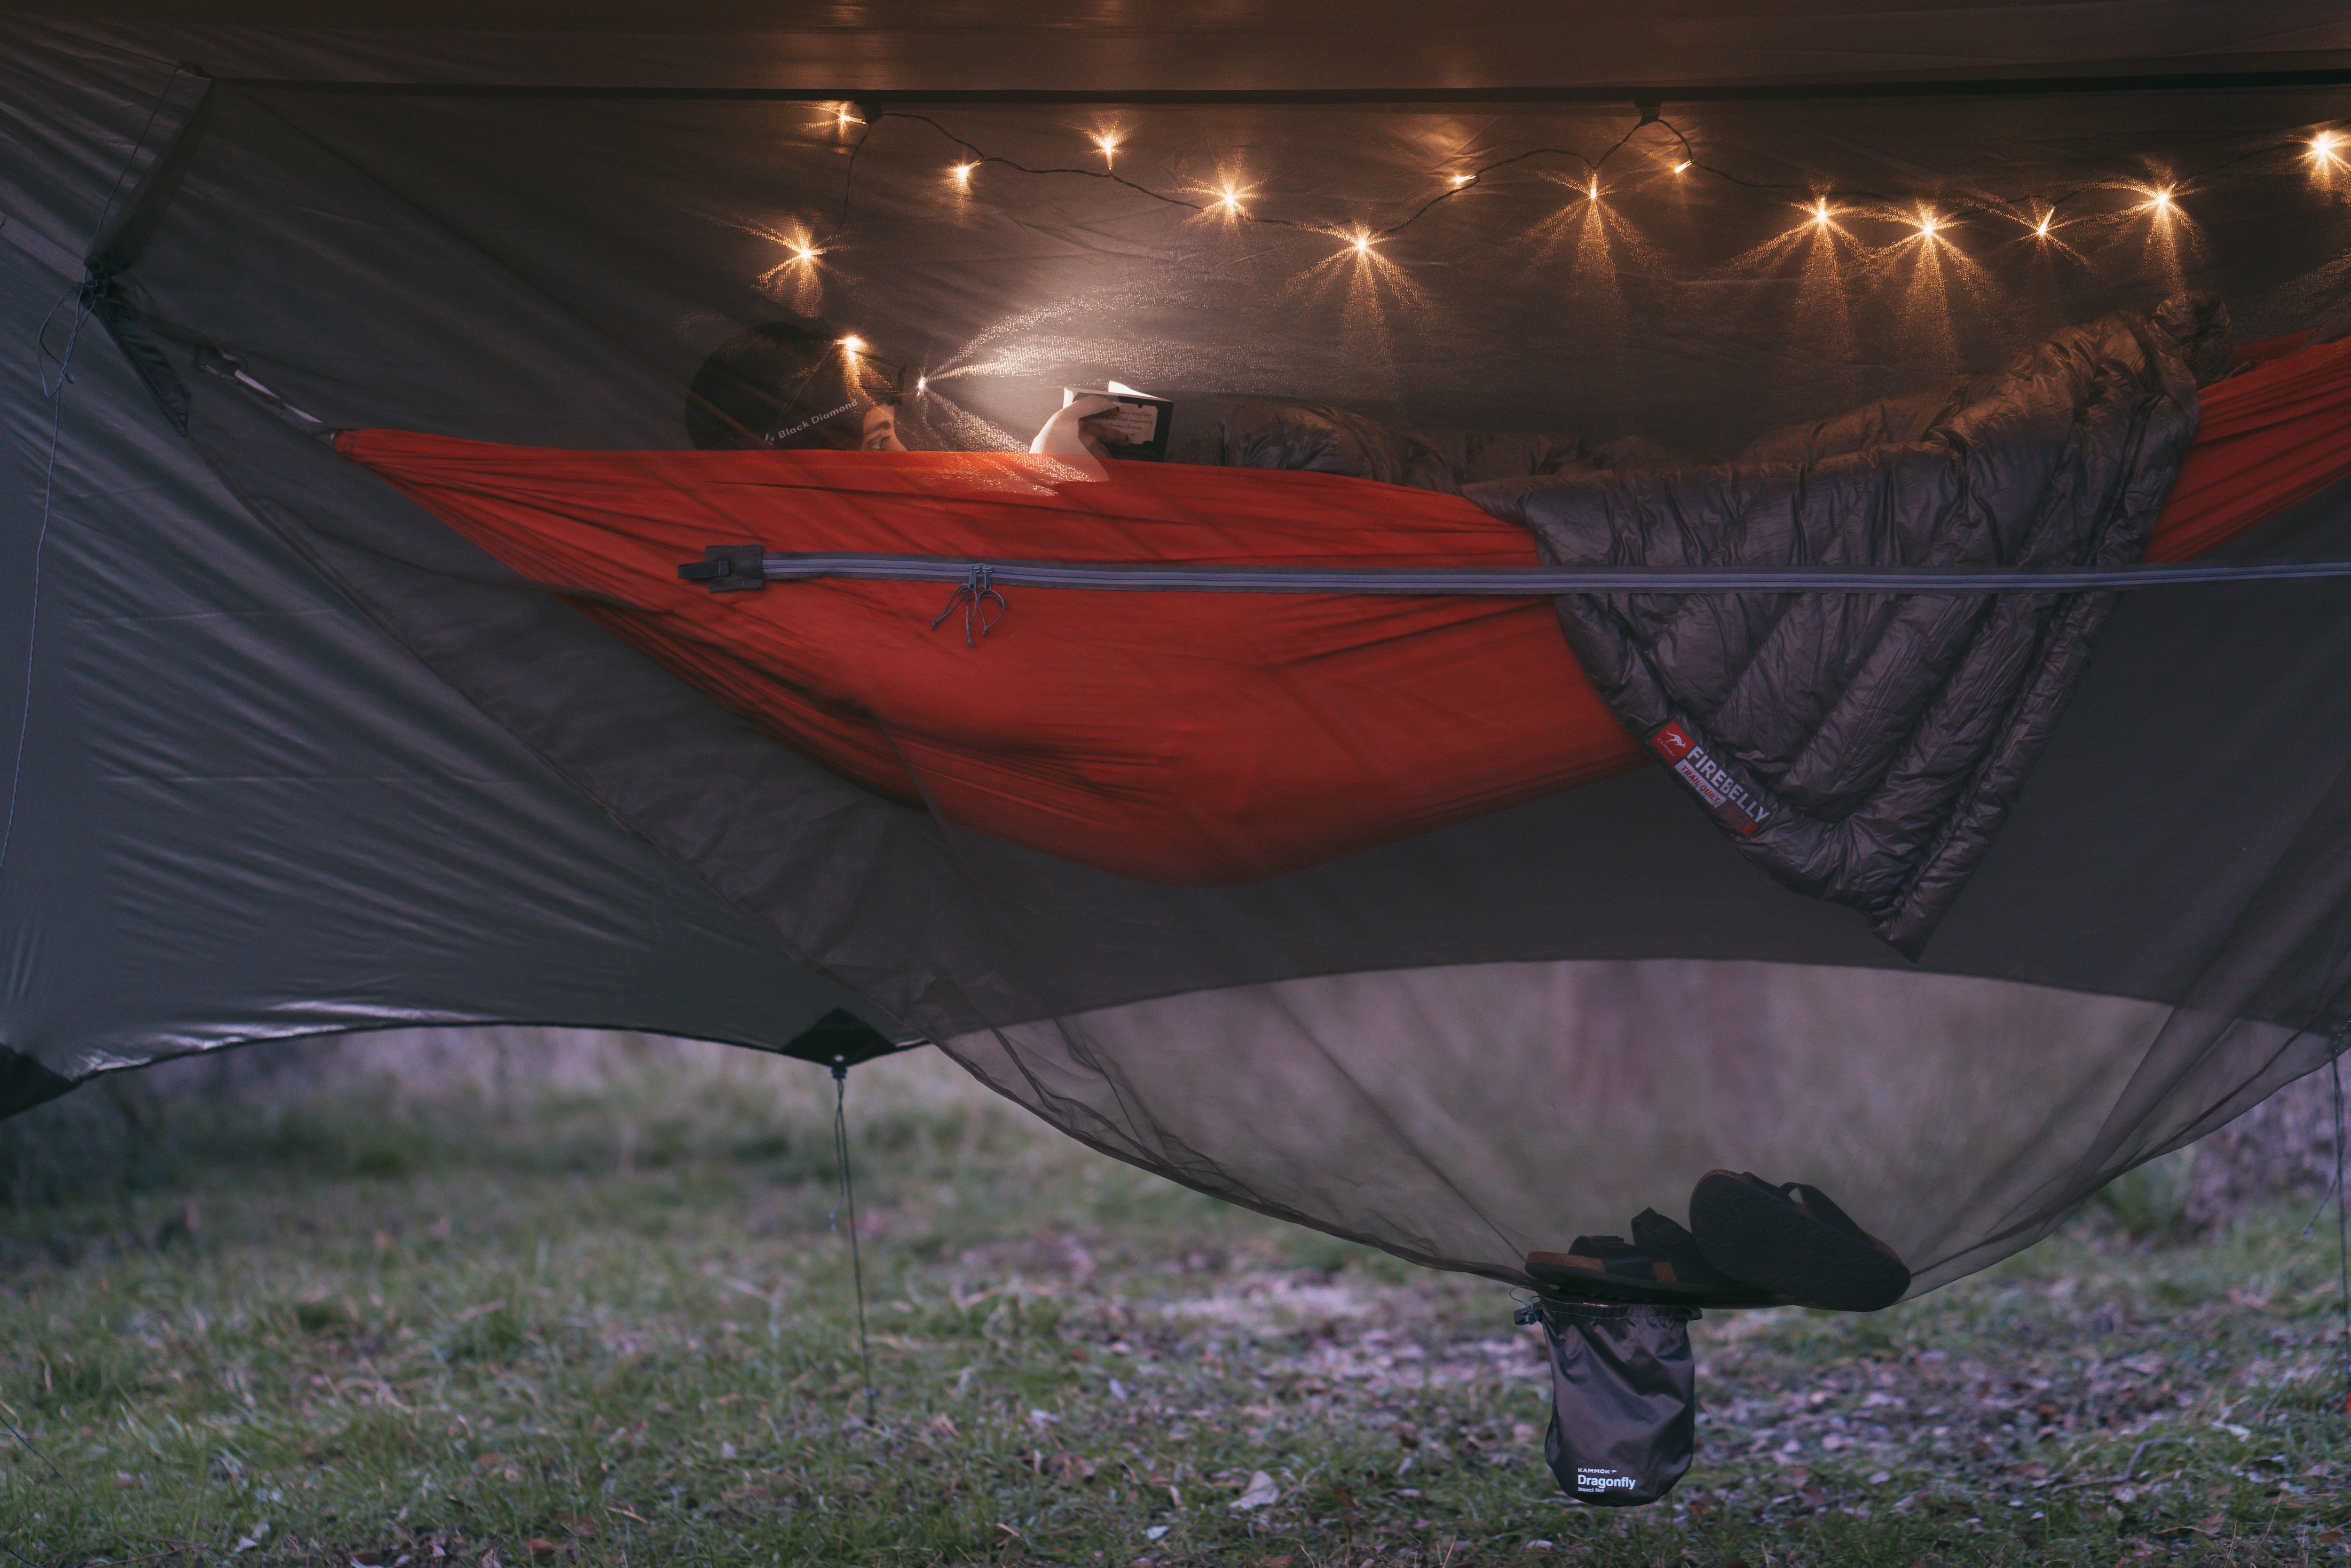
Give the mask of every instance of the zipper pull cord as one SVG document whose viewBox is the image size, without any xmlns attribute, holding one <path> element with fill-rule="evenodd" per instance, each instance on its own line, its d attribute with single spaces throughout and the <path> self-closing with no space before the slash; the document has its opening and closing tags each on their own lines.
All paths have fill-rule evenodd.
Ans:
<svg viewBox="0 0 2351 1568">
<path fill-rule="evenodd" d="M 931 624 L 935 631 L 961 604 L 967 646 L 977 647 L 974 631 L 975 611 L 978 620 L 977 637 L 986 637 L 1008 610 L 1008 603 L 992 585 L 992 567 L 984 563 L 975 565 L 951 595 L 945 608 Z M 998 607 L 996 615 L 988 615 L 986 605 L 991 601 Z"/>
</svg>

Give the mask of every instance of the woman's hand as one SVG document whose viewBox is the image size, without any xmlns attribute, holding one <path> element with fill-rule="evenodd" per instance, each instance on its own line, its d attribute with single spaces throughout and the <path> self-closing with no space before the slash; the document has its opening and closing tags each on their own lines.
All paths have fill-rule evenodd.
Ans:
<svg viewBox="0 0 2351 1568">
<path fill-rule="evenodd" d="M 1040 430 L 1029 449 L 1032 454 L 1102 458 L 1107 455 L 1106 449 L 1092 431 L 1087 429 L 1084 422 L 1115 411 L 1119 405 L 1112 399 L 1096 396 L 1081 396 L 1061 407 Z"/>
</svg>

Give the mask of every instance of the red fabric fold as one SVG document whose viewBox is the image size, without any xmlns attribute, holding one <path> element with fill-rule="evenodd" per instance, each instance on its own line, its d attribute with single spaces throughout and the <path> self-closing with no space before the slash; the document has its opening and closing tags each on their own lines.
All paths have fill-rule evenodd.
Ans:
<svg viewBox="0 0 2351 1568">
<path fill-rule="evenodd" d="M 2198 434 L 2146 553 L 2152 561 L 2183 560 L 2214 548 L 2260 521 L 2351 476 L 2351 338 L 2265 361 L 2203 392 Z"/>
<path fill-rule="evenodd" d="M 571 593 L 582 612 L 761 729 L 870 788 L 978 831 L 1153 883 L 1213 885 L 1270 877 L 1625 772 L 1646 759 L 1583 678 L 1547 601 L 1017 589 L 990 632 L 967 646 L 962 611 L 937 584 L 814 581 L 717 595 L 674 575 L 709 544 L 757 543 L 775 551 L 895 552 L 997 559 L 1363 567 L 1536 565 L 1531 538 L 1459 497 L 1312 473 L 1117 464 L 1108 482 L 1088 482 L 1054 459 L 997 454 L 574 452 L 369 429 L 342 434 L 337 444 L 518 572 Z M 2205 392 L 2200 431 L 2147 554 L 2163 561 L 2196 555 L 2351 473 L 2351 341 L 2263 362 Z"/>
</svg>

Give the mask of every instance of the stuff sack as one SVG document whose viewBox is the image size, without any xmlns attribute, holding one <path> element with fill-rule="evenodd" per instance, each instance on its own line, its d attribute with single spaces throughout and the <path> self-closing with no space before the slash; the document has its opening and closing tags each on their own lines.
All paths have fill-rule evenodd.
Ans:
<svg viewBox="0 0 2351 1568">
<path fill-rule="evenodd" d="M 1520 1309 L 1518 1322 L 1542 1326 L 1549 1343 L 1554 1402 L 1544 1444 L 1546 1460 L 1562 1486 L 1571 1496 L 1593 1506 L 1636 1506 L 1657 1501 L 1670 1491 L 1691 1463 L 1695 1437 L 1695 1366 L 1686 1324 L 1702 1314 L 1690 1307 L 1570 1303 L 1544 1298 Z"/>
</svg>

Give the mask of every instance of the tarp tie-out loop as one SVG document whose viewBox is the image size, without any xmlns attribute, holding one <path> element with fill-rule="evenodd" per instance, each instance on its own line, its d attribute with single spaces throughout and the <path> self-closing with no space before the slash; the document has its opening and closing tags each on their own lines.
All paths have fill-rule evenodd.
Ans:
<svg viewBox="0 0 2351 1568">
<path fill-rule="evenodd" d="M 995 568 L 986 562 L 971 565 L 940 614 L 930 623 L 935 631 L 961 605 L 964 611 L 964 625 L 967 646 L 976 646 L 974 622 L 977 612 L 979 637 L 986 637 L 1008 610 L 1008 604 L 992 584 Z M 991 600 L 998 609 L 995 617 L 988 616 L 986 606 Z"/>
</svg>

